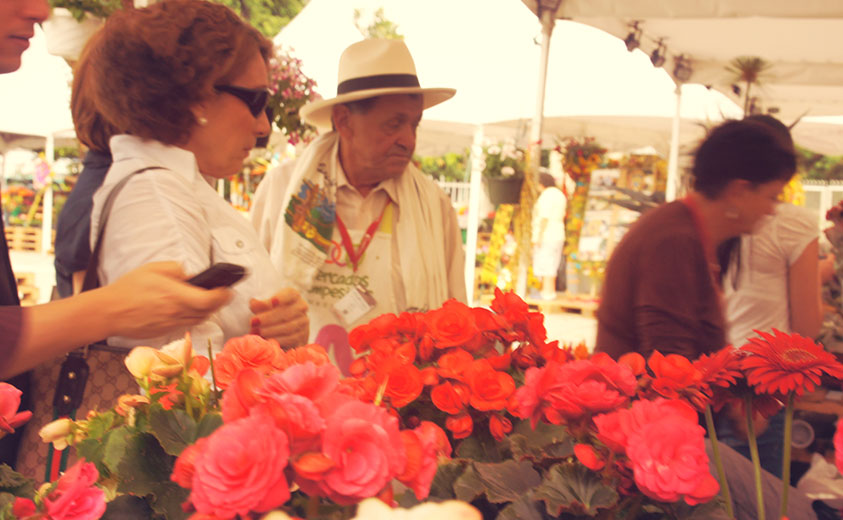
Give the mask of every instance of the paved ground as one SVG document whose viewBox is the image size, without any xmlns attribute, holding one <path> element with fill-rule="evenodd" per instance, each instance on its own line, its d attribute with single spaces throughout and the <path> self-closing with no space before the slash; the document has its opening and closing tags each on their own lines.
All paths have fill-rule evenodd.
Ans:
<svg viewBox="0 0 843 520">
<path fill-rule="evenodd" d="M 596 320 L 575 313 L 559 312 L 545 314 L 545 324 L 549 339 L 558 340 L 562 343 L 578 343 L 583 340 L 589 348 L 593 348 L 596 334 Z M 30 272 L 35 274 L 35 283 L 39 290 L 39 303 L 48 302 L 55 280 L 53 256 L 36 253 L 17 251 L 10 251 L 12 266 L 16 273 Z"/>
</svg>

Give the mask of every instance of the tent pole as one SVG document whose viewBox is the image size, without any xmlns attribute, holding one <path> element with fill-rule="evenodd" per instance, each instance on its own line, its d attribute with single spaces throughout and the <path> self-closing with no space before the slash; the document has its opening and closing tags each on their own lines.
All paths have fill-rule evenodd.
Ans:
<svg viewBox="0 0 843 520">
<path fill-rule="evenodd" d="M 682 83 L 677 83 L 675 91 L 676 106 L 673 118 L 672 125 L 671 139 L 668 164 L 668 169 L 665 198 L 667 202 L 675 200 L 678 188 L 678 167 L 679 145 L 681 93 Z"/>
<path fill-rule="evenodd" d="M 469 199 L 467 221 L 465 272 L 467 303 L 473 306 L 475 286 L 475 268 L 477 248 L 477 241 L 479 222 L 480 198 L 482 187 L 483 151 L 484 132 L 483 125 L 476 125 L 470 156 Z"/>
<path fill-rule="evenodd" d="M 55 144 L 53 135 L 49 134 L 46 138 L 45 155 L 49 170 L 48 176 L 45 181 L 46 183 L 43 201 L 42 220 L 41 252 L 47 255 L 52 247 L 52 225 L 53 203 L 53 170 L 55 162 Z"/>
<path fill-rule="evenodd" d="M 550 42 L 555 22 L 555 11 L 550 9 L 541 10 L 540 18 L 542 31 L 539 71 L 535 112 L 531 127 L 530 138 L 530 155 L 531 163 L 528 167 L 526 174 L 532 176 L 532 182 L 525 183 L 529 186 L 538 186 L 539 171 L 541 156 L 541 143 L 546 85 Z M 530 233 L 523 233 L 518 247 L 520 251 L 517 281 L 515 293 L 524 298 L 527 293 L 527 277 L 530 260 L 531 238 Z M 529 224 L 533 207 L 521 208 L 521 213 Z"/>
</svg>

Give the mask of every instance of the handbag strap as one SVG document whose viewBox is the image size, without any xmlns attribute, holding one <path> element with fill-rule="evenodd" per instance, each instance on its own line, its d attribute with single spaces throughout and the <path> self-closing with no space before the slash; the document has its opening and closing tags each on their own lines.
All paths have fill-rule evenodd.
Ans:
<svg viewBox="0 0 843 520">
<path fill-rule="evenodd" d="M 62 364 L 53 399 L 53 420 L 63 417 L 75 418 L 76 412 L 82 402 L 86 384 L 90 370 L 86 361 L 88 345 L 68 353 Z M 107 197 L 100 215 L 97 235 L 94 246 L 89 259 L 81 292 L 93 289 L 98 286 L 98 278 L 97 271 L 102 241 L 110 212 L 116 198 L 128 182 L 134 175 L 162 167 L 147 167 L 132 172 L 116 184 Z M 55 481 L 66 468 L 68 458 L 67 449 L 57 456 L 53 444 L 49 444 L 45 480 L 49 482 Z"/>
<path fill-rule="evenodd" d="M 137 174 L 156 169 L 162 169 L 161 167 L 151 166 L 134 171 L 125 177 L 117 183 L 108 195 L 100 215 L 98 230 L 97 235 L 86 270 L 82 287 L 80 292 L 93 289 L 98 287 L 98 276 L 97 272 L 99 261 L 99 255 L 105 230 L 112 207 L 117 196 L 125 186 L 128 181 Z"/>
</svg>

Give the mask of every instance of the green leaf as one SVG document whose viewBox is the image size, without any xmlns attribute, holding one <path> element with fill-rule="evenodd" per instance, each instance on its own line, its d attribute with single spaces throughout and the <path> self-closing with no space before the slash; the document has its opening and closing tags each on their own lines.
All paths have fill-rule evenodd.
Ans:
<svg viewBox="0 0 843 520">
<path fill-rule="evenodd" d="M 521 461 L 507 460 L 501 463 L 474 463 L 474 469 L 482 483 L 489 501 L 494 503 L 513 502 L 543 482 L 541 476 L 534 468 L 530 461 Z"/>
<path fill-rule="evenodd" d="M 544 520 L 543 510 L 535 500 L 530 492 L 505 507 L 497 516 L 497 520 Z"/>
<path fill-rule="evenodd" d="M 102 456 L 102 461 L 112 475 L 117 474 L 118 468 L 126 453 L 129 442 L 134 434 L 128 426 L 121 426 L 108 434 L 104 440 L 104 446 Z"/>
<path fill-rule="evenodd" d="M 501 454 L 501 448 L 504 447 L 493 438 L 486 427 L 480 428 L 475 423 L 475 429 L 473 434 L 460 442 L 456 450 L 457 457 L 461 458 L 484 462 L 499 462 L 504 459 Z"/>
<path fill-rule="evenodd" d="M 197 438 L 197 424 L 185 411 L 176 409 L 168 410 L 158 407 L 153 407 L 150 411 L 150 431 L 158 440 L 166 452 L 171 455 L 177 456 L 189 445 L 194 443 Z"/>
<path fill-rule="evenodd" d="M 467 464 L 463 461 L 455 459 L 451 459 L 445 462 L 439 464 L 430 488 L 429 497 L 430 500 L 440 499 L 444 500 L 456 498 L 455 491 L 455 485 L 460 476 L 466 471 Z"/>
<path fill-rule="evenodd" d="M 553 516 L 557 516 L 566 510 L 580 511 L 593 516 L 599 508 L 608 508 L 614 506 L 618 501 L 618 495 L 615 489 L 604 484 L 598 474 L 579 464 L 557 464 L 550 468 L 543 482 L 535 490 L 535 499 L 545 501 L 548 512 Z"/>
<path fill-rule="evenodd" d="M 169 479 L 176 458 L 165 452 L 155 436 L 147 433 L 134 435 L 128 439 L 125 455 L 119 466 L 119 478 L 118 491 L 147 497 L 152 507 L 156 512 L 165 513 L 169 519 L 184 518 L 180 505 L 188 498 L 189 491 L 180 487 Z"/>
<path fill-rule="evenodd" d="M 218 413 L 207 413 L 200 421 L 197 427 L 197 439 L 209 436 L 218 428 L 223 424 L 222 416 Z"/>
<path fill-rule="evenodd" d="M 516 425 L 515 432 L 508 437 L 509 448 L 515 459 L 528 458 L 532 460 L 542 460 L 546 458 L 554 458 L 561 459 L 569 457 L 573 454 L 574 441 L 567 433 L 563 426 L 555 425 L 539 422 L 534 431 L 530 426 L 529 421 L 525 420 Z"/>
<path fill-rule="evenodd" d="M 88 438 L 82 441 L 75 446 L 76 451 L 79 458 L 83 458 L 87 461 L 95 464 L 99 473 L 103 477 L 109 476 L 112 472 L 104 463 L 106 439 L 101 440 Z"/>
<path fill-rule="evenodd" d="M 454 493 L 457 499 L 462 501 L 469 502 L 482 495 L 485 491 L 483 483 L 478 476 L 473 464 L 470 464 L 456 481 L 453 487 Z"/>
<path fill-rule="evenodd" d="M 87 421 L 87 439 L 101 439 L 112 429 L 117 415 L 112 411 L 98 413 L 89 419 Z"/>
<path fill-rule="evenodd" d="M 15 471 L 9 466 L 5 464 L 0 464 L 0 493 L 4 492 L 9 493 L 17 497 L 33 498 L 35 493 L 34 482 L 23 475 Z"/>
</svg>

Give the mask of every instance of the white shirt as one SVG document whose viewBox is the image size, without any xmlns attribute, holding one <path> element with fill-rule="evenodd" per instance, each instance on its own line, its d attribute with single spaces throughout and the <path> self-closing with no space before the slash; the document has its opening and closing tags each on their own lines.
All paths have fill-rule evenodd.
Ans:
<svg viewBox="0 0 843 520">
<path fill-rule="evenodd" d="M 398 198 L 394 179 L 389 179 L 382 182 L 364 197 L 348 183 L 346 176 L 338 162 L 336 210 L 350 230 L 363 230 L 379 215 L 387 200 L 392 200 L 395 222 L 401 218 L 401 202 Z M 295 162 L 289 161 L 267 172 L 256 192 L 251 209 L 251 217 L 262 244 L 268 250 L 273 251 L 273 241 L 279 226 L 283 225 L 284 212 L 283 203 Z M 442 245 L 448 266 L 448 296 L 464 301 L 466 292 L 464 276 L 464 255 L 458 223 L 449 197 L 440 189 L 436 189 L 437 199 L 428 201 L 430 206 L 444 215 L 446 243 Z M 396 308 L 389 310 L 396 313 L 406 310 L 405 278 L 415 274 L 402 272 L 399 250 L 398 233 L 393 234 L 391 264 L 388 268 L 392 283 Z M 311 337 L 317 329 L 311 326 Z M 307 293 L 302 296 L 307 300 Z M 424 247 L 424 243 L 417 246 Z"/>
<path fill-rule="evenodd" d="M 563 192 L 559 189 L 555 187 L 546 187 L 540 194 L 533 209 L 533 222 L 532 226 L 533 238 L 533 242 L 542 244 L 545 243 L 564 241 L 565 237 L 565 226 L 564 221 L 566 209 L 567 201 Z M 544 230 L 540 235 L 540 224 L 542 220 L 548 220 Z"/>
<path fill-rule="evenodd" d="M 280 279 L 248 219 L 228 204 L 212 187 L 213 179 L 200 174 L 195 157 L 191 152 L 155 141 L 119 134 L 111 138 L 110 145 L 114 161 L 103 185 L 95 194 L 91 225 L 91 244 L 95 242 L 102 206 L 115 184 L 137 170 L 151 166 L 165 168 L 146 171 L 133 176 L 116 198 L 110 214 L 101 251 L 98 273 L 101 284 L 108 284 L 136 267 L 154 261 L 175 261 L 181 263 L 183 270 L 191 276 L 218 262 L 228 262 L 244 266 L 248 271 L 247 276 L 233 286 L 234 298 L 205 322 L 190 329 L 193 344 L 198 352 L 205 352 L 209 339 L 216 350 L 220 350 L 225 340 L 249 333 L 249 322 L 252 315 L 248 307 L 249 298 L 268 299 L 281 288 Z M 109 338 L 109 344 L 124 346 L 146 345 L 156 347 L 183 336 L 185 331 L 177 331 L 167 336 L 138 340 L 123 338 Z"/>
<path fill-rule="evenodd" d="M 747 338 L 756 336 L 753 329 L 769 332 L 774 328 L 787 333 L 791 332 L 788 291 L 788 268 L 801 256 L 808 244 L 819 237 L 817 214 L 811 210 L 785 203 L 779 203 L 774 215 L 764 219 L 757 230 L 750 235 L 743 236 L 741 240 L 741 266 L 736 290 L 732 282 L 733 266 L 724 281 L 725 306 L 729 341 L 736 346 L 745 345 Z"/>
</svg>

